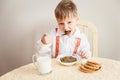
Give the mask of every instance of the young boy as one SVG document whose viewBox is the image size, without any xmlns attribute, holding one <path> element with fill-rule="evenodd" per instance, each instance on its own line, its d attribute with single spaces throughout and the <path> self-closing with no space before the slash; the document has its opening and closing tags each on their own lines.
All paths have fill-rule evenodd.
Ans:
<svg viewBox="0 0 120 80">
<path fill-rule="evenodd" d="M 86 37 L 83 33 L 81 33 L 79 29 L 77 27 L 77 22 L 79 21 L 79 17 L 77 13 L 77 9 L 75 4 L 70 0 L 62 0 L 57 6 L 55 9 L 55 15 L 58 25 L 59 26 L 53 29 L 48 33 L 44 34 L 41 39 L 41 40 L 38 41 L 37 51 L 39 51 L 43 48 L 48 48 L 50 47 L 52 51 L 52 57 L 56 58 L 58 55 L 63 54 L 69 53 L 70 54 L 77 54 L 82 58 L 87 58 L 91 57 L 90 48 L 90 46 Z"/>
</svg>

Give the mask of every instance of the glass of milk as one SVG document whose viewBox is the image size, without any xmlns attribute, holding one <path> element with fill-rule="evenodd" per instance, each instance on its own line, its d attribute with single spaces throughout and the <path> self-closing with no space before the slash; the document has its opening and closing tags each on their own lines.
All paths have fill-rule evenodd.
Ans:
<svg viewBox="0 0 120 80">
<path fill-rule="evenodd" d="M 51 50 L 49 49 L 43 49 L 45 50 L 40 50 L 39 53 L 34 54 L 32 57 L 33 62 L 40 74 L 46 74 L 51 72 L 52 70 L 51 57 Z"/>
</svg>

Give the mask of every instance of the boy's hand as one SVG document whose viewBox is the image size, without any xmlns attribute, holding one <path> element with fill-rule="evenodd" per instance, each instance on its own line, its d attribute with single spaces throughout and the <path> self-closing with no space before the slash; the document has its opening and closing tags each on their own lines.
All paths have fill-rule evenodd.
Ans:
<svg viewBox="0 0 120 80">
<path fill-rule="evenodd" d="M 81 51 L 80 54 L 81 58 L 89 59 L 87 58 L 89 57 L 86 52 L 87 51 Z"/>
<path fill-rule="evenodd" d="M 46 33 L 42 36 L 41 41 L 43 44 L 47 44 L 51 43 L 51 36 L 48 34 Z"/>
</svg>

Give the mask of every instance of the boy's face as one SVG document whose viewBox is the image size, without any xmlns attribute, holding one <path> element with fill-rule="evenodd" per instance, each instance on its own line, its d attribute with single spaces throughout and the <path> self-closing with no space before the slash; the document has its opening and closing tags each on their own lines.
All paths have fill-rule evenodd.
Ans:
<svg viewBox="0 0 120 80">
<path fill-rule="evenodd" d="M 74 32 L 76 27 L 77 21 L 78 23 L 78 18 L 74 17 L 76 18 L 67 18 L 63 20 L 59 19 L 57 19 L 58 25 L 61 31 L 66 35 L 71 36 Z"/>
</svg>

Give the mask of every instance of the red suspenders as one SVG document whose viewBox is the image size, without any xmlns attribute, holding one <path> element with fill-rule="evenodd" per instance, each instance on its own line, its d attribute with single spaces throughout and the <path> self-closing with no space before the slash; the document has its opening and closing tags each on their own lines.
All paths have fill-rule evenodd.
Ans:
<svg viewBox="0 0 120 80">
<path fill-rule="evenodd" d="M 59 48 L 60 36 L 56 36 L 56 46 L 55 55 L 55 59 L 57 57 L 59 52 Z M 76 54 L 79 46 L 80 46 L 81 39 L 79 38 L 77 38 L 77 43 L 76 41 L 75 47 L 73 53 Z M 58 30 L 58 28 L 56 28 L 56 33 Z"/>
<path fill-rule="evenodd" d="M 75 45 L 74 52 L 72 53 L 76 54 L 81 41 L 81 39 L 79 38 L 77 38 L 77 41 Z"/>
<path fill-rule="evenodd" d="M 57 57 L 59 52 L 59 48 L 60 36 L 56 36 L 56 48 L 55 55 L 55 59 Z"/>
<path fill-rule="evenodd" d="M 59 51 L 59 44 L 60 36 L 56 36 L 56 42 L 55 55 L 55 59 L 58 55 Z M 56 33 L 57 33 L 58 29 L 59 28 L 55 28 Z"/>
</svg>

